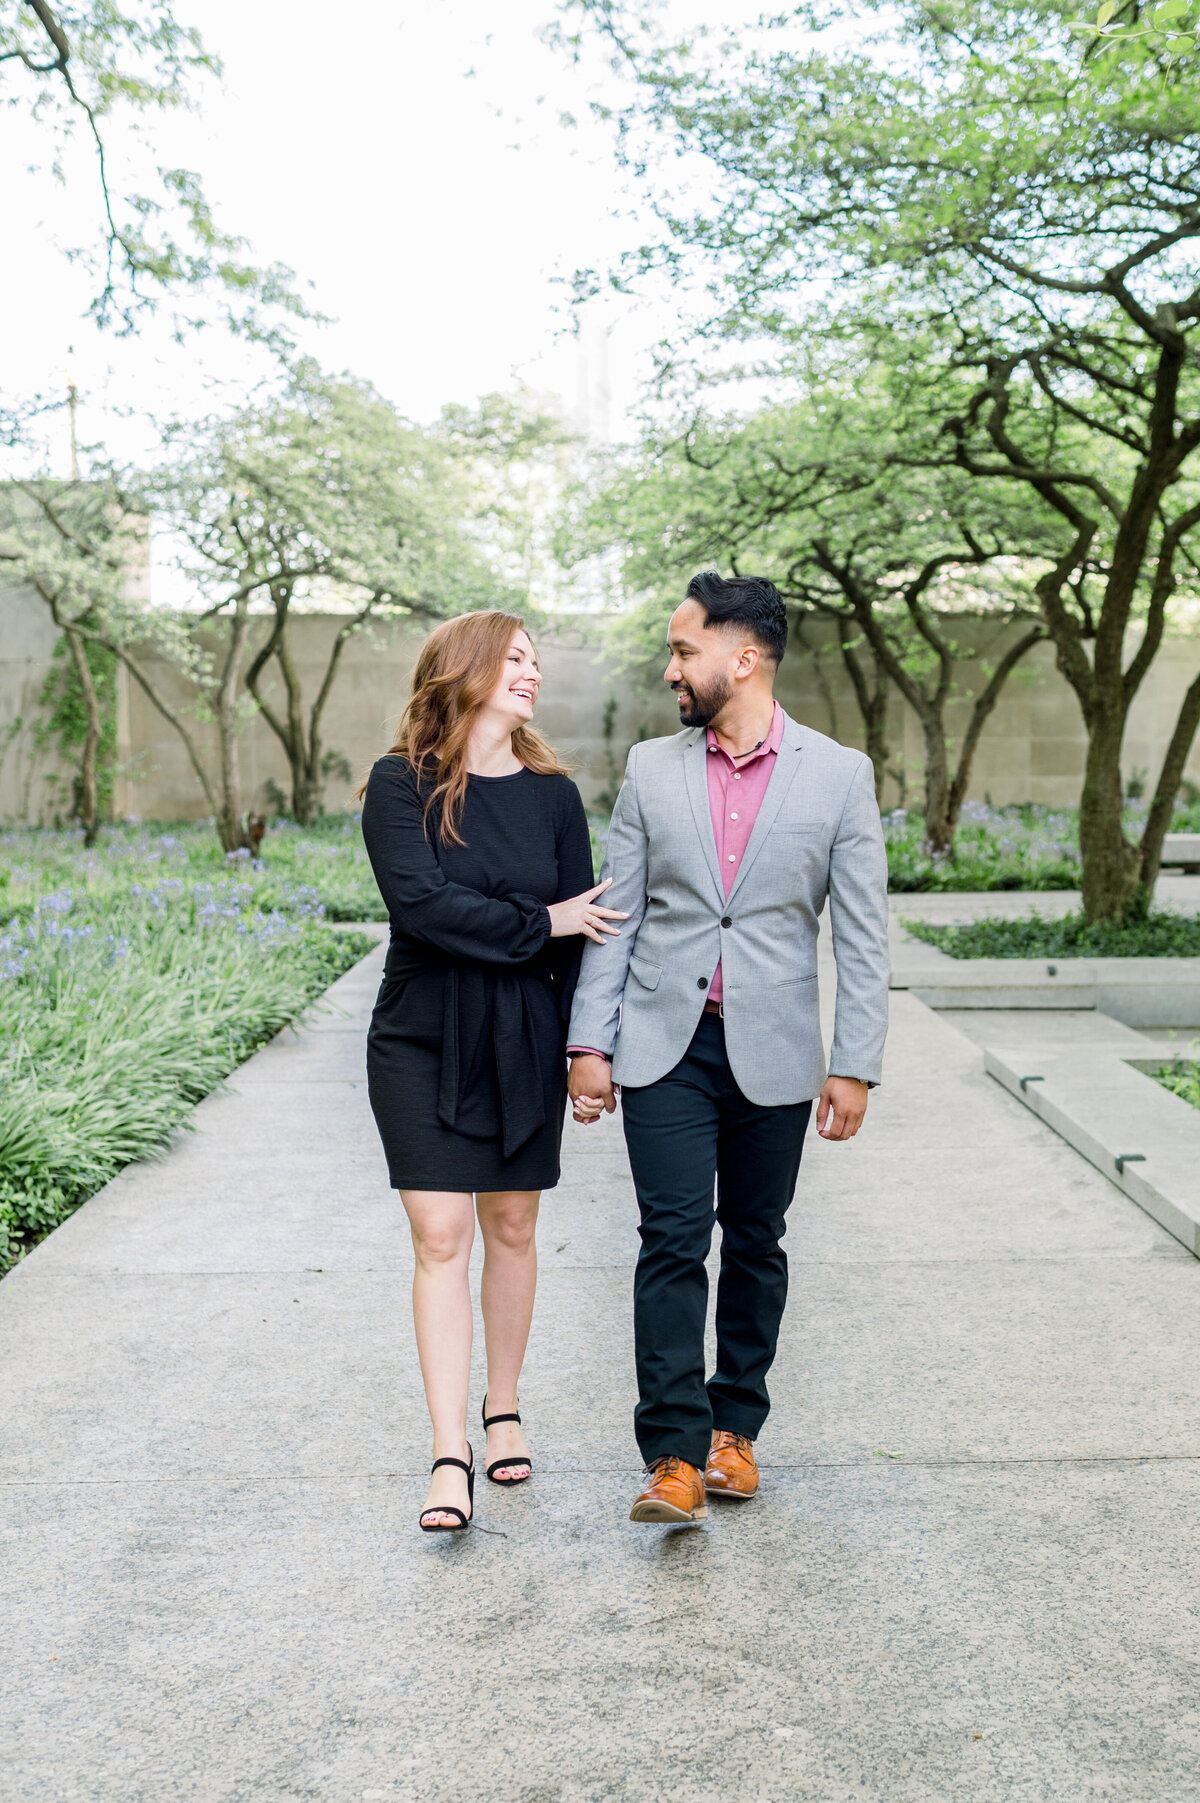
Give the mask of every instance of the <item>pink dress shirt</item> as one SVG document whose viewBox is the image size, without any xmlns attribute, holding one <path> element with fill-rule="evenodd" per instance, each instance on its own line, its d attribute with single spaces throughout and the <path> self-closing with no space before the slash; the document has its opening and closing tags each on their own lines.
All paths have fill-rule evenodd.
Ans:
<svg viewBox="0 0 1200 1803">
<path fill-rule="evenodd" d="M 761 747 L 737 761 L 719 746 L 714 730 L 710 727 L 707 734 L 708 759 L 707 764 L 709 808 L 726 897 L 729 893 L 740 867 L 774 767 L 783 735 L 785 715 L 776 701 L 771 727 Z M 709 986 L 707 1000 L 719 1004 L 724 999 L 720 961 Z"/>
<path fill-rule="evenodd" d="M 711 726 L 707 733 L 707 781 L 711 821 L 726 897 L 730 891 L 739 870 L 775 764 L 784 729 L 785 715 L 779 703 L 775 703 L 771 727 L 761 747 L 737 761 L 721 748 Z M 720 1005 L 724 996 L 720 960 L 708 988 L 706 1000 Z M 572 1045 L 567 1048 L 569 1055 L 595 1053 L 595 1049 Z"/>
</svg>

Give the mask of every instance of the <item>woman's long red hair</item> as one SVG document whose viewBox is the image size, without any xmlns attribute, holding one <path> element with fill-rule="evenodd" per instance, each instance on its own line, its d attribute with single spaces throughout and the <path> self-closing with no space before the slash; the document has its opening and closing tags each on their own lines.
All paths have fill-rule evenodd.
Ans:
<svg viewBox="0 0 1200 1803">
<path fill-rule="evenodd" d="M 424 642 L 414 670 L 411 693 L 390 752 L 410 762 L 420 786 L 435 778 L 425 802 L 426 820 L 432 808 L 439 806 L 441 838 L 456 845 L 464 843 L 458 830 L 468 782 L 466 759 L 469 736 L 479 714 L 496 689 L 515 634 L 525 628 L 522 618 L 496 609 L 464 614 L 439 625 Z M 521 725 L 512 733 L 512 748 L 519 761 L 536 774 L 570 774 L 549 745 L 529 725 Z"/>
</svg>

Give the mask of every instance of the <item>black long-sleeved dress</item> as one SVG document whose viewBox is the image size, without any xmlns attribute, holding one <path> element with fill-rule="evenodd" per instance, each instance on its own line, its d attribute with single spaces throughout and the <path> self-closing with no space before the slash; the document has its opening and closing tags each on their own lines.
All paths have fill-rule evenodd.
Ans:
<svg viewBox="0 0 1200 1803">
<path fill-rule="evenodd" d="M 387 961 L 368 1036 L 368 1090 L 394 1188 L 475 1191 L 547 1189 L 557 1183 L 566 1094 L 565 1035 L 582 946 L 579 937 L 551 940 L 547 905 L 587 890 L 594 882 L 589 831 L 581 797 L 570 778 L 523 771 L 498 779 L 470 776 L 459 827 L 463 845 L 443 843 L 433 810 L 426 835 L 422 794 L 407 760 L 390 755 L 377 761 L 369 779 L 362 813 L 363 836 L 392 927 Z"/>
</svg>

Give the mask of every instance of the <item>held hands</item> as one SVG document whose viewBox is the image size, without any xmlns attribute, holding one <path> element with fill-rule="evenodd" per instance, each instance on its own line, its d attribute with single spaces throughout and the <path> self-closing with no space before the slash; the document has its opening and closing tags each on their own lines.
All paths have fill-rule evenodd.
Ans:
<svg viewBox="0 0 1200 1803">
<path fill-rule="evenodd" d="M 548 906 L 552 938 L 585 935 L 599 945 L 606 943 L 606 936 L 619 936 L 619 928 L 606 923 L 628 919 L 628 914 L 596 906 L 596 900 L 611 884 L 611 878 L 593 888 L 567 900 Z"/>
<path fill-rule="evenodd" d="M 607 1059 L 595 1054 L 578 1054 L 571 1059 L 568 1087 L 573 1109 L 573 1117 L 579 1124 L 593 1124 L 603 1112 L 613 1113 L 616 1105 L 616 1094 L 612 1080 L 611 1067 Z"/>
<path fill-rule="evenodd" d="M 839 1076 L 830 1076 L 826 1080 L 817 1103 L 816 1119 L 819 1135 L 829 1140 L 847 1140 L 855 1136 L 862 1124 L 866 1111 L 869 1090 L 866 1082 Z"/>
</svg>

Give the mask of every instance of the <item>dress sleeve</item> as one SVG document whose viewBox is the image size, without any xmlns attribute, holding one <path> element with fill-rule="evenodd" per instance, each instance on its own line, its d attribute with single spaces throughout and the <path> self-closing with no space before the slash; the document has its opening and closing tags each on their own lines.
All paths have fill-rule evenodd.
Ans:
<svg viewBox="0 0 1200 1803">
<path fill-rule="evenodd" d="M 594 886 L 595 882 L 590 830 L 582 798 L 575 783 L 567 778 L 564 784 L 566 795 L 556 833 L 556 853 L 559 877 L 555 902 L 566 900 Z"/>
<path fill-rule="evenodd" d="M 563 901 L 594 887 L 595 880 L 590 828 L 581 795 L 574 781 L 564 779 L 565 800 L 560 813 L 556 834 L 556 856 L 558 867 L 558 882 L 555 901 Z M 564 1029 L 569 1018 L 585 942 L 582 934 L 554 941 L 555 961 L 555 984 L 559 999 L 559 1012 Z"/>
<path fill-rule="evenodd" d="M 533 897 L 490 898 L 469 887 L 449 881 L 441 869 L 425 830 L 422 801 L 411 768 L 395 758 L 377 762 L 369 778 L 362 814 L 363 835 L 375 878 L 389 915 L 404 934 L 460 959 L 499 966 L 524 964 L 535 955 L 550 936 L 551 923 L 546 907 Z"/>
</svg>

